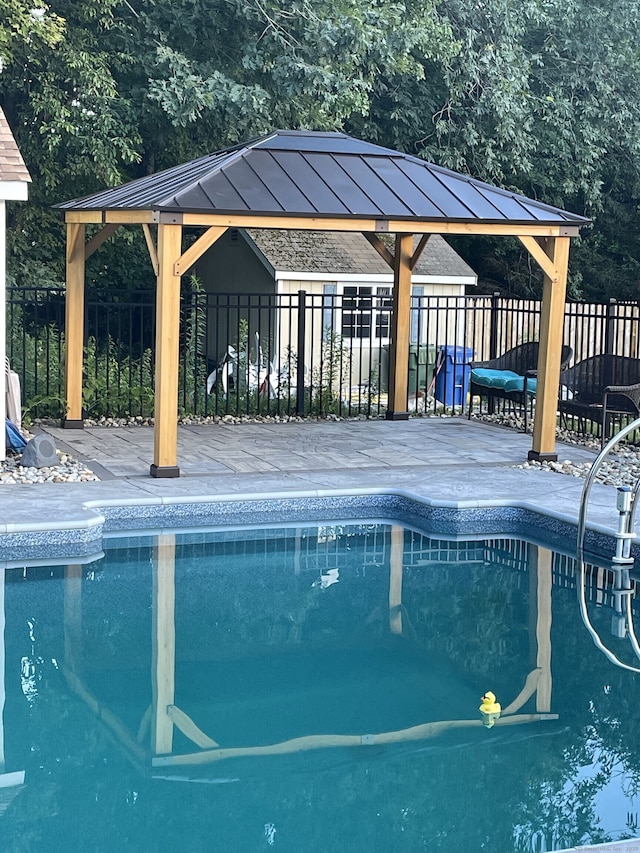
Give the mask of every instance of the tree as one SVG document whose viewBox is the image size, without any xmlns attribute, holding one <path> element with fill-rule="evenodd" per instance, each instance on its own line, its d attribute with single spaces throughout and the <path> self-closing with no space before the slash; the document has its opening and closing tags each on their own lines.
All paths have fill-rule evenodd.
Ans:
<svg viewBox="0 0 640 853">
<path fill-rule="evenodd" d="M 159 103 L 176 124 L 182 125 L 204 116 L 211 120 L 231 119 L 231 141 L 275 127 L 341 128 L 348 116 L 367 113 L 376 78 L 393 74 L 422 78 L 424 57 L 443 59 L 451 54 L 448 27 L 436 16 L 434 0 L 410 8 L 381 0 L 367 5 L 357 0 L 295 0 L 284 4 L 281 0 L 245 0 L 228 3 L 183 1 L 169 6 L 150 6 L 145 28 L 157 38 L 157 69 L 151 76 L 149 95 Z"/>
<path fill-rule="evenodd" d="M 46 282 L 59 283 L 64 279 L 64 233 L 61 216 L 50 209 L 53 203 L 121 182 L 125 166 L 139 160 L 140 137 L 130 99 L 121 96 L 115 77 L 129 60 L 119 45 L 124 29 L 113 14 L 118 0 L 91 0 L 81 3 L 55 2 L 55 10 L 42 6 L 36 15 L 28 2 L 9 0 L 8 6 L 15 10 L 15 19 L 23 24 L 10 39 L 3 38 L 5 64 L 0 75 L 0 101 L 33 178 L 30 204 L 13 207 L 10 222 L 10 275 L 21 284 Z"/>
<path fill-rule="evenodd" d="M 0 99 L 34 179 L 31 204 L 15 209 L 10 236 L 10 273 L 20 281 L 62 277 L 62 223 L 50 204 L 129 180 L 280 127 L 340 130 L 410 153 L 594 218 L 594 229 L 584 233 L 573 254 L 570 285 L 575 296 L 637 295 L 639 246 L 635 235 L 640 189 L 640 103 L 636 97 L 640 71 L 634 36 L 640 0 L 486 0 L 471 4 L 463 0 L 379 0 L 366 4 L 358 0 L 93 0 L 81 4 L 57 0 L 46 6 L 19 0 L 0 0 Z M 494 241 L 475 240 L 458 244 L 488 287 L 530 295 L 538 291 L 541 276 L 515 241 L 496 251 Z M 118 232 L 118 254 L 128 259 L 120 283 L 127 285 L 149 274 L 148 265 Z"/>
<path fill-rule="evenodd" d="M 55 39 L 32 41 L 27 26 L 15 40 L 0 79 L 0 99 L 35 181 L 30 206 L 14 213 L 12 274 L 20 281 L 35 274 L 34 262 L 54 265 L 45 277 L 62 277 L 62 230 L 50 204 L 157 170 L 277 127 L 340 129 L 349 116 L 367 114 L 377 78 L 382 74 L 421 78 L 425 55 L 441 59 L 451 54 L 449 33 L 434 11 L 435 0 L 408 9 L 384 0 L 367 7 L 356 0 L 297 0 L 293 4 L 272 0 L 221 2 L 217 0 L 178 0 L 174 2 L 95 0 L 81 4 L 57 0 L 42 17 L 56 23 Z"/>
<path fill-rule="evenodd" d="M 573 283 L 576 294 L 582 287 L 589 296 L 615 295 L 602 292 L 603 282 L 598 272 L 605 257 L 616 268 L 619 292 L 637 295 L 637 240 L 628 256 L 620 246 L 610 254 L 622 221 L 628 234 L 637 213 L 640 157 L 640 103 L 636 96 L 640 69 L 635 30 L 640 4 L 634 0 L 527 0 L 517 3 L 506 0 L 488 0 L 471 4 L 461 0 L 444 0 L 439 9 L 461 49 L 434 71 L 438 82 L 427 76 L 400 94 L 406 146 L 413 144 L 420 154 L 446 166 L 594 218 L 594 230 L 585 234 L 573 267 Z M 476 265 L 505 285 L 508 280 L 507 267 L 497 268 L 487 242 L 477 241 L 472 244 Z M 511 269 L 523 266 L 523 274 L 508 284 L 517 292 L 526 292 L 540 280 L 531 277 L 520 250 L 506 254 L 505 262 Z M 387 113 L 389 92 L 382 81 L 380 94 Z M 374 110 L 374 121 L 384 127 L 382 109 Z"/>
</svg>

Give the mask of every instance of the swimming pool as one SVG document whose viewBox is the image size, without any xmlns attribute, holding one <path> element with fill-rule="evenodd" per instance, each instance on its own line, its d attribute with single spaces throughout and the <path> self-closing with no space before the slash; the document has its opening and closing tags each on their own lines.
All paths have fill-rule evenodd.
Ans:
<svg viewBox="0 0 640 853">
<path fill-rule="evenodd" d="M 243 527 L 241 505 L 228 508 L 225 529 L 150 530 L 118 535 L 126 520 L 114 511 L 100 555 L 4 570 L 4 787 L 0 787 L 0 835 L 3 851 L 374 851 L 545 851 L 637 835 L 640 763 L 635 716 L 639 698 L 638 676 L 612 666 L 596 649 L 579 619 L 572 557 L 537 540 L 478 533 L 464 537 L 454 532 L 424 532 L 424 518 L 386 518 L 348 519 L 340 502 L 333 504 L 333 520 Z M 605 561 L 589 564 L 587 595 L 593 620 L 603 635 L 609 634 L 611 591 Z M 490 721 L 479 714 L 480 697 L 490 689 L 502 705 L 501 717 Z M 623 641 L 610 636 L 611 645 L 623 654 Z"/>
</svg>

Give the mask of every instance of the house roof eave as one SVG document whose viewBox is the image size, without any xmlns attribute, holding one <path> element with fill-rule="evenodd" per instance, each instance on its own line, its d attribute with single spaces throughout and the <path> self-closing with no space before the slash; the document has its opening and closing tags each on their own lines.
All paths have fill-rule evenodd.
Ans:
<svg viewBox="0 0 640 853">
<path fill-rule="evenodd" d="M 24 201 L 28 200 L 28 182 L 24 181 L 8 181 L 0 180 L 0 201 Z"/>
</svg>

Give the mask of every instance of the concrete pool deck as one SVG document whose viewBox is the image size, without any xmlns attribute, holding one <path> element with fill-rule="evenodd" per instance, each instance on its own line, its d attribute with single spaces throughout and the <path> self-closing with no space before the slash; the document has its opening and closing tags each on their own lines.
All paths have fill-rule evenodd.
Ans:
<svg viewBox="0 0 640 853">
<path fill-rule="evenodd" d="M 399 491 L 446 504 L 471 505 L 513 503 L 575 522 L 578 515 L 583 479 L 542 470 L 517 468 L 526 462 L 532 437 L 503 427 L 456 417 L 448 418 L 418 418 L 407 421 L 340 421 L 191 425 L 178 427 L 180 478 L 155 480 L 148 475 L 153 455 L 153 429 L 149 427 L 95 427 L 78 430 L 43 427 L 59 447 L 86 463 L 101 478 L 100 482 L 0 485 L 0 533 L 67 528 L 88 519 L 87 504 L 142 504 L 160 499 L 193 501 L 199 498 L 309 494 L 365 489 Z M 588 525 L 611 530 L 616 525 L 615 488 L 596 485 L 589 506 Z M 558 443 L 558 461 L 592 462 L 597 454 L 588 448 Z"/>
</svg>

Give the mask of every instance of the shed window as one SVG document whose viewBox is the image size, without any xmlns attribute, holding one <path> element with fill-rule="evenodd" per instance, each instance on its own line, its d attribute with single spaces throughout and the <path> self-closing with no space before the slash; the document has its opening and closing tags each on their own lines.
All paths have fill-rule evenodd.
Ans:
<svg viewBox="0 0 640 853">
<path fill-rule="evenodd" d="M 391 288 L 386 286 L 377 287 L 344 285 L 343 289 L 342 312 L 342 337 L 354 340 L 372 339 L 388 339 L 390 334 L 392 302 Z"/>
</svg>

